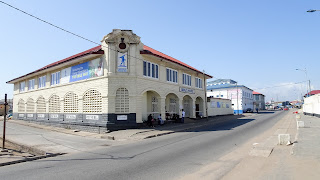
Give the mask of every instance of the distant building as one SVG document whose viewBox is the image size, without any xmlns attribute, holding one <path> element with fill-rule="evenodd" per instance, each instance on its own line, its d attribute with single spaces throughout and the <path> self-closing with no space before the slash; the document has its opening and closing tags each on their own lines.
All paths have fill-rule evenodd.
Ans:
<svg viewBox="0 0 320 180">
<path fill-rule="evenodd" d="M 262 94 L 258 92 L 253 91 L 253 97 L 254 111 L 257 107 L 260 110 L 265 110 L 265 95 Z"/>
<path fill-rule="evenodd" d="M 219 79 L 217 80 L 208 82 L 207 85 L 207 97 L 221 98 L 226 99 L 230 99 L 232 104 L 232 108 L 234 109 L 234 114 L 241 114 L 246 111 L 250 109 L 252 110 L 253 108 L 253 93 L 252 95 L 253 90 L 243 85 L 238 85 L 236 81 L 229 79 Z"/>
<path fill-rule="evenodd" d="M 304 95 L 304 97 L 308 97 L 308 94 L 310 96 L 315 95 L 320 93 L 320 90 L 314 90 L 312 91 L 311 91 L 308 93 Z"/>
<path fill-rule="evenodd" d="M 232 106 L 231 101 L 230 99 L 224 99 L 220 98 L 208 97 L 207 101 L 208 103 L 208 116 L 214 116 L 225 115 L 229 115 L 234 113 Z"/>
<path fill-rule="evenodd" d="M 320 117 L 320 93 L 313 95 L 309 97 L 306 97 L 304 100 L 303 108 L 303 112 L 304 114 L 313 116 Z"/>
</svg>

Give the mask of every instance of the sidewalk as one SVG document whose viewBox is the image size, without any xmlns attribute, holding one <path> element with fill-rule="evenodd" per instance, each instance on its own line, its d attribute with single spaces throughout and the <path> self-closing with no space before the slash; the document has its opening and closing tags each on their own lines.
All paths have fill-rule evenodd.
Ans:
<svg viewBox="0 0 320 180">
<path fill-rule="evenodd" d="M 302 122 L 303 120 L 305 128 L 299 128 L 299 132 L 297 142 L 294 147 L 293 149 L 293 153 L 296 157 L 301 158 L 312 158 L 317 160 L 320 161 L 320 118 L 313 116 L 309 116 L 301 114 L 301 119 L 297 119 Z"/>
</svg>

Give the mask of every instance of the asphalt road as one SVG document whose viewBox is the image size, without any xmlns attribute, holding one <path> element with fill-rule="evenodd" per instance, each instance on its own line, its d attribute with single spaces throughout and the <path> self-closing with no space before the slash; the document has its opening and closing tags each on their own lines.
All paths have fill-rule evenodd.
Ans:
<svg viewBox="0 0 320 180">
<path fill-rule="evenodd" d="M 204 126 L 185 132 L 181 132 L 149 139 L 135 143 L 117 146 L 105 147 L 89 152 L 85 152 L 45 159 L 2 167 L 0 169 L 0 179 L 12 180 L 23 179 L 103 179 L 110 179 L 114 180 L 121 179 L 151 179 L 155 180 L 160 179 L 173 179 L 186 174 L 194 172 L 203 166 L 213 162 L 222 156 L 233 150 L 244 143 L 249 139 L 257 135 L 270 128 L 288 112 L 279 112 L 255 114 L 253 116 L 239 119 L 233 119 L 225 123 L 217 125 L 211 125 L 207 122 Z"/>
</svg>

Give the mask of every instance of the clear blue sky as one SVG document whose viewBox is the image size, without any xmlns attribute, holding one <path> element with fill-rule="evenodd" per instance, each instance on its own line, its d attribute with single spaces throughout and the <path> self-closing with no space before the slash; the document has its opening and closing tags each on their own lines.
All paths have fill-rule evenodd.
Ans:
<svg viewBox="0 0 320 180">
<path fill-rule="evenodd" d="M 297 68 L 306 69 L 313 89 L 320 89 L 319 71 L 320 65 L 320 12 L 307 13 L 307 9 L 320 9 L 320 1 L 314 0 L 222 0 L 193 1 L 181 0 L 163 0 L 159 1 L 147 0 L 136 1 L 132 0 L 113 1 L 99 0 L 86 1 L 82 0 L 57 0 L 53 1 L 33 0 L 24 1 L 20 0 L 5 0 L 5 2 L 59 26 L 99 43 L 103 36 L 109 33 L 114 29 L 130 29 L 140 37 L 143 43 L 166 54 L 178 59 L 217 78 L 235 79 L 239 83 L 266 95 L 266 100 L 293 100 L 306 93 L 306 83 L 290 85 L 292 83 L 306 81 L 304 72 L 294 70 Z M 93 47 L 96 45 L 78 38 L 52 27 L 0 3 L 0 50 L 1 54 L 0 87 L 0 99 L 4 98 L 4 93 L 8 93 L 10 99 L 13 95 L 13 85 L 7 85 L 5 82 L 35 70 L 49 64 Z"/>
</svg>

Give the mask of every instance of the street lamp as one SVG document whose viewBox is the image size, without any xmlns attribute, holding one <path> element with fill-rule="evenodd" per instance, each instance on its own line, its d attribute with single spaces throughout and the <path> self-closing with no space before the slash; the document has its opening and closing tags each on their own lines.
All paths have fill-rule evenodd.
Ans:
<svg viewBox="0 0 320 180">
<path fill-rule="evenodd" d="M 308 12 L 313 13 L 311 12 L 319 11 L 320 11 L 320 10 L 317 10 L 311 9 L 306 12 Z"/>
<path fill-rule="evenodd" d="M 310 80 L 308 80 L 307 72 L 306 68 L 304 69 L 295 69 L 298 70 L 305 72 L 306 79 L 307 85 L 307 97 L 311 96 L 310 95 L 311 89 L 310 83 Z"/>
</svg>

